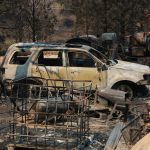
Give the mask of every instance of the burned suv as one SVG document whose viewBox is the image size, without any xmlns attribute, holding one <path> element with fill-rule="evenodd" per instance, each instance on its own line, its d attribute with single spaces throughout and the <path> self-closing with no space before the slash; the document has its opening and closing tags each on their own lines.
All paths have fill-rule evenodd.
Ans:
<svg viewBox="0 0 150 150">
<path fill-rule="evenodd" d="M 112 61 L 108 60 L 105 56 L 95 49 L 88 46 L 82 45 L 60 44 L 52 44 L 30 43 L 19 43 L 11 46 L 8 50 L 2 63 L 1 68 L 3 71 L 3 81 L 23 82 L 25 80 L 33 83 L 44 84 L 38 79 L 42 78 L 47 79 L 53 79 L 74 80 L 78 81 L 79 80 L 92 80 L 92 87 L 94 91 L 97 88 L 103 89 L 104 88 L 110 88 L 122 90 L 127 92 L 130 99 L 131 99 L 138 94 L 143 95 L 141 94 L 146 94 L 147 90 L 146 85 L 148 84 L 148 80 L 150 76 L 150 69 L 148 66 L 142 65 L 121 61 L 116 61 L 118 60 Z"/>
</svg>

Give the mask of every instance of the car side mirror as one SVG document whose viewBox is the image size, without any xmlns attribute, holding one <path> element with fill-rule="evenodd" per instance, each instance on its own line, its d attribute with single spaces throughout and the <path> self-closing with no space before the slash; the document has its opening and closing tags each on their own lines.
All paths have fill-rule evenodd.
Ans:
<svg viewBox="0 0 150 150">
<path fill-rule="evenodd" d="M 103 63 L 102 67 L 102 71 L 104 71 L 108 69 L 105 63 L 104 65 Z"/>
<path fill-rule="evenodd" d="M 98 71 L 103 71 L 107 70 L 107 66 L 105 64 L 101 64 L 97 62 L 96 61 L 95 66 L 96 66 Z"/>
</svg>

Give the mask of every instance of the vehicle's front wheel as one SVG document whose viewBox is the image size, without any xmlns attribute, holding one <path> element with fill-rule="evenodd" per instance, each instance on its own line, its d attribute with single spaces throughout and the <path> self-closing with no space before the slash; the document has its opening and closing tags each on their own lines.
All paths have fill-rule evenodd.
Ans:
<svg viewBox="0 0 150 150">
<path fill-rule="evenodd" d="M 117 84 L 112 87 L 112 89 L 114 89 L 126 92 L 126 96 L 127 100 L 133 100 L 133 99 L 136 95 L 135 91 L 134 90 L 133 86 L 127 84 L 121 83 L 123 84 Z"/>
</svg>

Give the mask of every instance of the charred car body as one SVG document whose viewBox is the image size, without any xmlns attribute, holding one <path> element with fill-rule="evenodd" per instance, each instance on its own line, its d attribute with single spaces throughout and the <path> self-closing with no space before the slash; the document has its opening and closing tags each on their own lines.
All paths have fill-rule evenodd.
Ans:
<svg viewBox="0 0 150 150">
<path fill-rule="evenodd" d="M 32 80 L 33 77 L 48 79 L 78 80 L 92 80 L 92 87 L 94 91 L 97 88 L 103 89 L 106 88 L 112 88 L 122 90 L 128 92 L 128 97 L 131 99 L 138 94 L 143 95 L 147 94 L 147 90 L 146 85 L 149 84 L 150 73 L 150 69 L 148 66 L 142 65 L 121 61 L 112 61 L 108 60 L 105 56 L 95 49 L 91 47 L 83 45 L 63 44 L 53 45 L 55 44 L 49 44 L 19 43 L 17 44 L 11 45 L 6 54 L 3 62 L 1 68 L 3 72 L 3 80 L 6 84 L 9 81 L 18 82 L 22 82 L 25 80 L 32 83 L 39 84 L 44 84 L 39 80 Z"/>
</svg>

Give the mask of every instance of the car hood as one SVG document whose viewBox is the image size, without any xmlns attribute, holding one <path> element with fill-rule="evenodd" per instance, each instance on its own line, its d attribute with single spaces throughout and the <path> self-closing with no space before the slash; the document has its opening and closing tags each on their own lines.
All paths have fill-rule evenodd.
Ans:
<svg viewBox="0 0 150 150">
<path fill-rule="evenodd" d="M 118 63 L 113 66 L 115 68 L 127 70 L 139 72 L 144 73 L 150 73 L 150 67 L 145 65 L 138 64 L 125 61 L 117 60 Z"/>
</svg>

